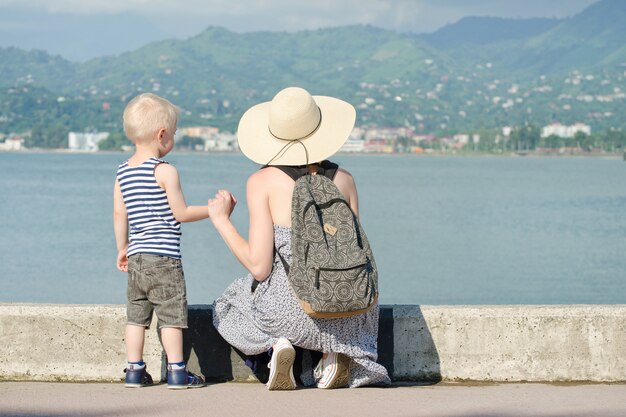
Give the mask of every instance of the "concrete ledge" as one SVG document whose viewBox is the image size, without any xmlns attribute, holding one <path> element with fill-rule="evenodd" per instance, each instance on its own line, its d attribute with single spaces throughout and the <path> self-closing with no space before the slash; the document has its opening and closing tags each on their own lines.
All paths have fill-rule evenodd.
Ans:
<svg viewBox="0 0 626 417">
<path fill-rule="evenodd" d="M 626 305 L 600 306 L 596 305 L 538 306 L 515 306 L 396 306 L 383 310 L 383 317 L 391 314 L 393 322 L 393 376 L 395 380 L 432 379 L 438 376 L 445 380 L 557 382 L 555 381 L 626 381 Z M 382 330 L 390 324 L 383 322 Z"/>
<path fill-rule="evenodd" d="M 379 362 L 386 366 L 394 380 L 421 381 L 468 381 L 599 382 L 626 382 L 626 305 L 510 306 L 422 306 L 394 305 L 381 307 L 379 338 Z M 61 381 L 120 381 L 125 363 L 123 336 L 126 308 L 122 305 L 82 305 L 0 304 L 0 380 Z M 255 381 L 254 377 L 237 354 L 225 343 L 211 324 L 211 307 L 202 305 L 190 306 L 189 328 L 185 333 L 185 353 L 191 369 L 202 374 L 209 380 Z M 145 359 L 153 376 L 164 375 L 162 351 L 156 331 L 152 329 L 146 333 Z"/>
</svg>

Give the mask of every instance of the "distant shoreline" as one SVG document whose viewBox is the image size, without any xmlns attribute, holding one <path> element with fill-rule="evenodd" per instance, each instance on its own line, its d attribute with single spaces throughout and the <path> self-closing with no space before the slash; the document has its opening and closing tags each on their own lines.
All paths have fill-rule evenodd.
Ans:
<svg viewBox="0 0 626 417">
<path fill-rule="evenodd" d="M 557 153 L 539 153 L 531 152 L 520 154 L 513 152 L 496 153 L 486 152 L 450 152 L 432 151 L 434 152 L 414 153 L 394 153 L 372 152 L 339 152 L 335 155 L 346 156 L 391 156 L 396 157 L 400 156 L 419 157 L 487 157 L 530 158 L 538 157 L 543 158 L 585 158 L 626 159 L 626 153 L 617 152 L 613 153 L 565 153 L 561 154 Z M 0 154 L 60 154 L 77 155 L 128 154 L 131 152 L 125 151 L 79 151 L 64 149 L 30 149 L 26 150 L 0 150 Z M 240 152 L 234 151 L 210 152 L 203 152 L 183 150 L 174 150 L 173 155 L 244 155 Z"/>
</svg>

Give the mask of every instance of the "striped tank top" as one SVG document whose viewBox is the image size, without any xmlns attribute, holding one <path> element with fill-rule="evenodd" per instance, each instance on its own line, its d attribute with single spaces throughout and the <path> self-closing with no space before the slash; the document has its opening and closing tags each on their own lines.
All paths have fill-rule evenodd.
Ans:
<svg viewBox="0 0 626 417">
<path fill-rule="evenodd" d="M 157 164 L 168 162 L 155 158 L 151 158 L 136 167 L 130 167 L 127 160 L 118 166 L 117 177 L 128 215 L 129 231 L 129 243 L 127 256 L 139 253 L 151 254 L 165 256 L 177 259 L 181 258 L 180 247 L 181 225 L 174 217 L 167 200 L 165 190 L 160 187 L 156 180 L 154 173 Z"/>
</svg>

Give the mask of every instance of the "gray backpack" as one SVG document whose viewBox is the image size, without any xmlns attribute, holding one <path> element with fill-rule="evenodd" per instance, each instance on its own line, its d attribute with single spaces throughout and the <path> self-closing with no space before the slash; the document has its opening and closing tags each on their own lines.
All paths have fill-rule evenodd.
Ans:
<svg viewBox="0 0 626 417">
<path fill-rule="evenodd" d="M 306 167 L 300 168 L 276 166 L 296 180 L 292 200 L 291 265 L 287 264 L 283 257 L 278 253 L 287 273 L 291 287 L 306 313 L 315 318 L 335 318 L 352 316 L 366 312 L 376 304 L 378 296 L 377 268 L 366 235 L 348 203 L 331 179 L 336 171 L 338 165 L 325 161 L 320 166 L 317 175 L 309 175 Z"/>
</svg>

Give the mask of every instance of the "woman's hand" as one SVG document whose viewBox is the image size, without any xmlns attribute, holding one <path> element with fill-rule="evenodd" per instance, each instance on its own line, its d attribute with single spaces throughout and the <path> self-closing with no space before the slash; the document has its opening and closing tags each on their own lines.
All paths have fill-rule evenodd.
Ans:
<svg viewBox="0 0 626 417">
<path fill-rule="evenodd" d="M 236 198 L 227 190 L 219 190 L 216 194 L 214 198 L 208 200 L 208 210 L 210 218 L 214 222 L 228 219 L 234 209 L 237 202 Z"/>
</svg>

